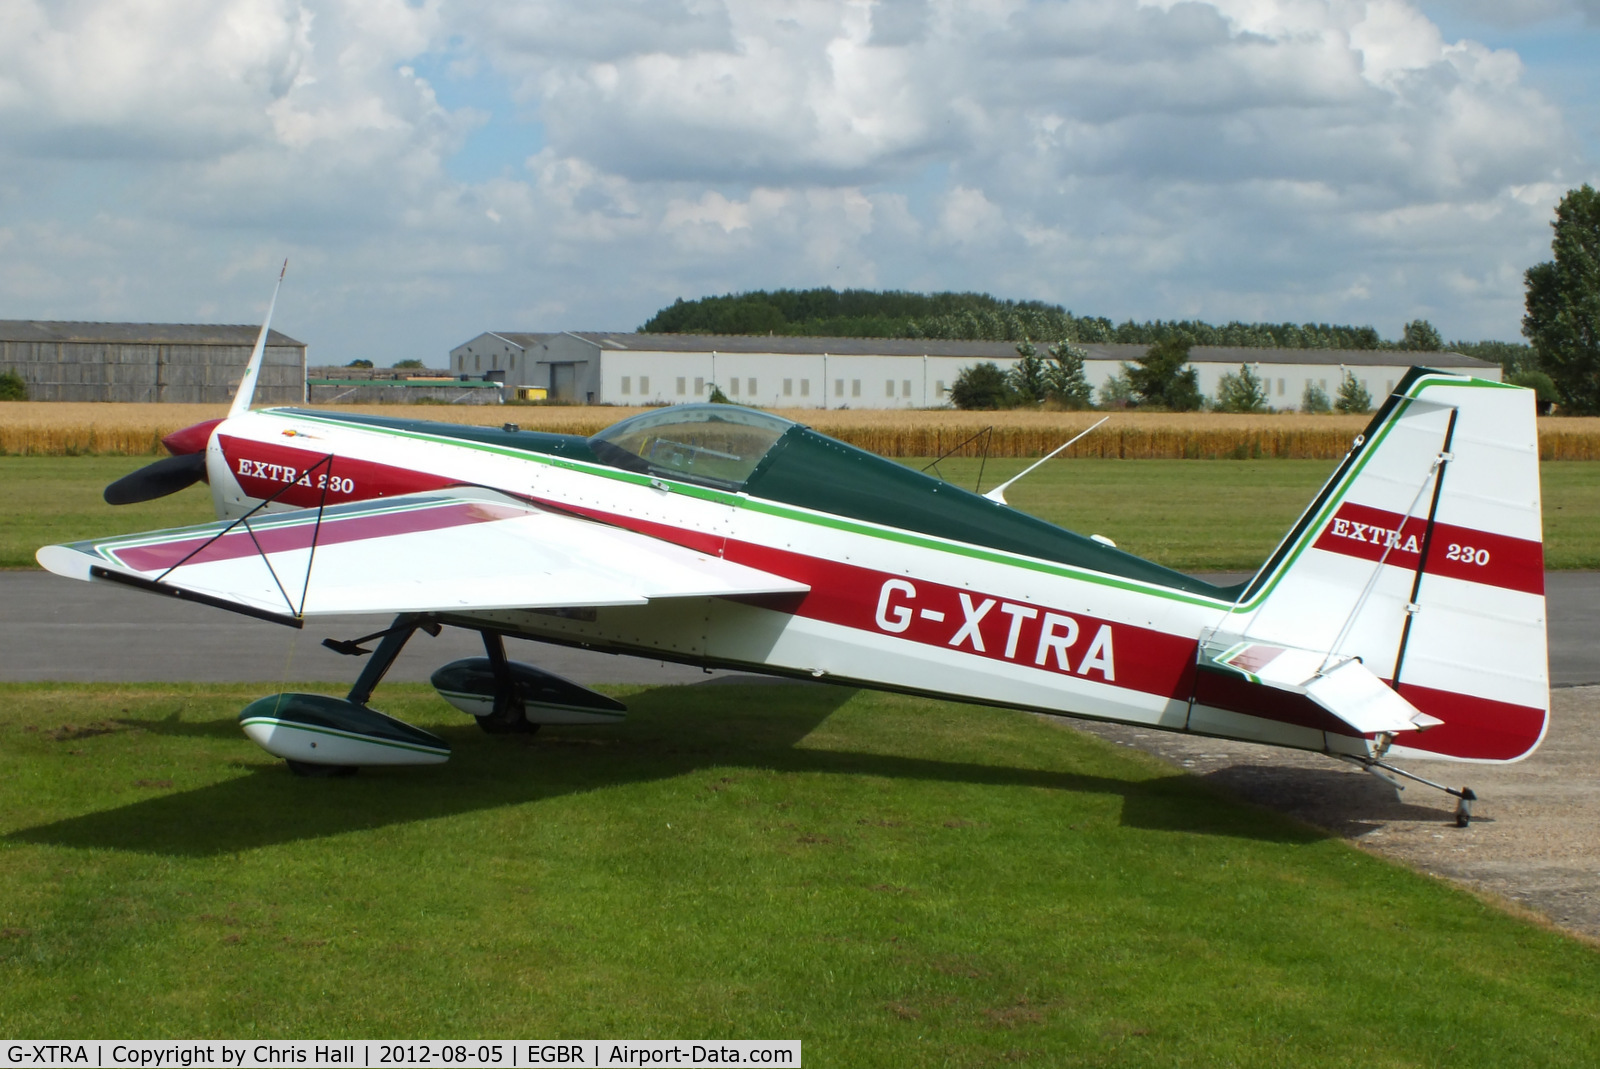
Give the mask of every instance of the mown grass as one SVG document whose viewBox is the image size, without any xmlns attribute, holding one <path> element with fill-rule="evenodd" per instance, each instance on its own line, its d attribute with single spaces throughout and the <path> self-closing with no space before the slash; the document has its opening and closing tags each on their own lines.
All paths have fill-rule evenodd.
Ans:
<svg viewBox="0 0 1600 1069">
<path fill-rule="evenodd" d="M 457 752 L 443 768 L 365 771 L 351 780 L 299 780 L 240 736 L 233 718 L 261 687 L 0 685 L 0 1019 L 9 1035 L 86 1037 L 800 1037 L 809 1065 L 1575 1066 L 1600 1060 L 1600 954 L 1262 810 L 1244 807 L 1150 759 L 1025 715 L 817 686 L 707 686 L 627 692 L 631 721 L 620 728 L 551 730 L 527 740 L 485 737 L 421 686 L 384 687 L 377 705 L 450 738 Z"/>
<path fill-rule="evenodd" d="M 1014 506 L 1081 533 L 1100 533 L 1132 552 L 1183 571 L 1250 571 L 1262 563 L 1334 468 L 1333 462 L 1278 460 L 1236 462 L 1061 460 L 1046 464 L 1007 493 Z M 33 567 L 33 552 L 43 544 L 213 520 L 208 491 L 202 485 L 143 505 L 111 508 L 100 497 L 105 485 L 146 462 L 130 457 L 0 457 L 0 482 L 7 507 L 0 511 L 0 568 Z M 1600 463 L 1550 462 L 1542 465 L 1547 568 L 1557 569 L 1600 568 Z M 970 489 L 978 484 L 979 460 L 950 457 L 937 469 L 949 480 Z M 990 489 L 1031 462 L 1000 458 L 984 463 L 982 487 Z M 920 468 L 928 461 L 908 459 L 907 464 Z"/>
</svg>

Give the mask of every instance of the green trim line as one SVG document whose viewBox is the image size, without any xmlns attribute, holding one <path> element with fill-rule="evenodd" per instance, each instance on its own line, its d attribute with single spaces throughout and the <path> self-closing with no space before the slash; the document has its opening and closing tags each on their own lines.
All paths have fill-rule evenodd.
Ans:
<svg viewBox="0 0 1600 1069">
<path fill-rule="evenodd" d="M 928 495 L 941 494 L 940 503 L 980 501 L 988 516 L 1018 518 L 1060 539 L 1060 554 L 1040 555 L 1045 546 L 1025 548 L 974 541 L 921 527 L 912 531 L 876 517 L 841 515 L 828 509 L 838 504 L 826 493 L 805 494 L 797 487 L 798 475 L 774 478 L 782 457 L 767 457 L 750 481 L 751 490 L 734 493 L 661 476 L 629 472 L 599 463 L 581 436 L 499 431 L 484 428 L 387 417 L 345 416 L 295 409 L 266 409 L 255 414 L 281 416 L 335 426 L 354 426 L 417 441 L 469 448 L 635 485 L 667 483 L 672 492 L 713 503 L 906 545 L 1168 599 L 1179 603 L 1247 612 L 1258 608 L 1309 544 L 1310 533 L 1321 529 L 1331 511 L 1409 405 L 1431 385 L 1516 389 L 1520 387 L 1417 367 L 1408 372 L 1378 410 L 1362 436 L 1296 524 L 1252 580 L 1235 588 L 1217 587 L 1023 514 L 954 486 L 913 472 L 880 457 L 833 440 L 798 424 L 773 448 L 816 457 L 818 446 L 841 453 L 849 464 L 870 461 L 929 483 Z M 962 523 L 963 534 L 983 535 Z M 890 501 L 890 512 L 903 503 Z M 1087 555 L 1093 560 L 1066 559 Z"/>
<path fill-rule="evenodd" d="M 361 733 L 344 731 L 278 717 L 257 716 L 239 720 L 242 727 L 260 724 L 287 727 L 333 737 L 375 744 L 386 747 L 438 756 L 449 756 L 452 752 L 447 748 L 439 748 L 385 739 Z"/>
<path fill-rule="evenodd" d="M 1255 611 L 1273 591 L 1322 529 L 1357 477 L 1362 473 L 1382 442 L 1414 401 L 1421 400 L 1428 387 L 1523 389 L 1509 384 L 1455 375 L 1424 367 L 1413 367 L 1402 379 L 1377 411 L 1355 447 L 1349 453 L 1299 520 L 1248 586 L 1232 613 Z"/>
<path fill-rule="evenodd" d="M 66 548 L 97 555 L 109 560 L 108 553 L 181 540 L 217 535 L 232 527 L 241 532 L 246 528 L 235 520 L 220 520 L 207 524 L 162 530 L 99 540 L 89 540 L 66 544 Z M 356 515 L 375 516 L 441 507 L 457 503 L 460 498 L 431 491 L 429 499 L 400 501 L 385 498 L 326 507 L 320 522 L 324 523 Z M 259 531 L 315 525 L 318 521 L 315 506 L 282 512 L 263 512 L 250 521 L 250 529 Z"/>
<path fill-rule="evenodd" d="M 1077 566 L 971 544 L 926 537 L 894 527 L 880 527 L 801 507 L 782 504 L 656 476 L 641 475 L 602 465 L 598 461 L 574 462 L 537 450 L 513 449 L 434 432 L 369 423 L 373 419 L 438 428 L 456 426 L 420 421 L 402 421 L 379 417 L 331 417 L 301 410 L 265 409 L 252 414 L 286 416 L 330 426 L 351 426 L 422 442 L 467 448 L 516 459 L 533 461 L 566 470 L 639 486 L 659 482 L 669 484 L 672 492 L 732 508 L 750 509 L 773 516 L 993 563 L 1015 566 L 1046 574 L 1164 598 L 1197 606 L 1227 608 L 1235 603 L 1227 588 L 1218 588 L 1128 554 L 1124 556 L 1217 593 L 1188 592 L 1151 580 L 1125 579 L 1082 565 Z M 1064 529 L 1054 528 L 1065 535 L 1082 538 Z M 940 483 L 959 494 L 968 492 Z M 874 458 L 884 464 L 894 463 L 880 458 Z M 1041 525 L 1047 522 L 1028 517 Z"/>
<path fill-rule="evenodd" d="M 626 719 L 626 712 L 572 704 L 537 701 L 529 701 L 528 704 L 540 709 L 548 709 L 580 713 L 586 715 L 605 716 L 620 720 Z M 445 699 L 455 698 L 468 699 L 493 703 L 494 695 L 440 689 L 436 687 L 436 692 Z"/>
</svg>

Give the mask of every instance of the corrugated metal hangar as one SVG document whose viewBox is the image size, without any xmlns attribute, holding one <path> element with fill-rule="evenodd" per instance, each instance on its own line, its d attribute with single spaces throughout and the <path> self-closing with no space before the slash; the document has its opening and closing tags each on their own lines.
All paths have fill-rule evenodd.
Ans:
<svg viewBox="0 0 1600 1069">
<path fill-rule="evenodd" d="M 553 333 L 486 332 L 450 351 L 450 370 L 459 375 L 503 374 L 506 385 L 546 389 L 551 399 L 594 404 L 659 404 L 704 400 L 715 383 L 733 401 L 778 408 L 923 408 L 947 405 L 949 389 L 963 369 L 986 360 L 1008 368 L 1018 359 L 1014 342 L 573 332 Z M 1189 352 L 1203 394 L 1214 397 L 1222 376 L 1247 363 L 1264 384 L 1272 408 L 1297 409 L 1307 383 L 1317 383 L 1330 398 L 1337 392 L 1344 368 L 1349 369 L 1375 399 L 1384 396 L 1415 361 L 1499 380 L 1500 365 L 1453 353 L 1416 354 L 1389 350 L 1264 349 L 1196 346 Z M 1135 344 L 1087 344 L 1086 375 L 1096 390 L 1149 347 Z"/>
<path fill-rule="evenodd" d="M 259 333 L 260 326 L 22 321 L 0 321 L 0 372 L 16 371 L 26 383 L 29 399 L 45 401 L 84 401 L 228 403 L 231 399 Z M 305 401 L 306 345 L 279 332 L 270 331 L 255 397 L 260 404 L 296 404 Z"/>
</svg>

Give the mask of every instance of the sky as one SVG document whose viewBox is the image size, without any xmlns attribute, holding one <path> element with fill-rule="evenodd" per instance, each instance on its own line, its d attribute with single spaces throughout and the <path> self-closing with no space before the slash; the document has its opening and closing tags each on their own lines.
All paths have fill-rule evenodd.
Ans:
<svg viewBox="0 0 1600 1069">
<path fill-rule="evenodd" d="M 1550 219 L 1563 192 L 1600 176 L 1600 0 L 583 0 L 0 0 L 0 319 L 258 323 L 283 258 L 290 262 L 274 326 L 309 344 L 312 363 L 417 359 L 441 367 L 448 350 L 483 331 L 632 330 L 673 299 L 787 286 L 972 291 L 1058 303 L 1083 316 L 1368 324 L 1394 339 L 1410 319 L 1428 318 L 1448 340 L 1519 339 L 1524 269 L 1550 256 Z"/>
</svg>

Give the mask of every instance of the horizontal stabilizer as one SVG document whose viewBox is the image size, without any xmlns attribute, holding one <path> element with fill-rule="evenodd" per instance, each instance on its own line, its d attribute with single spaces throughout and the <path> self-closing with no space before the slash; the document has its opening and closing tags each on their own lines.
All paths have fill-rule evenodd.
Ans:
<svg viewBox="0 0 1600 1069">
<path fill-rule="evenodd" d="M 1325 653 L 1248 640 L 1218 638 L 1207 644 L 1202 655 L 1213 664 L 1238 673 L 1258 684 L 1305 696 L 1363 735 L 1386 734 L 1425 730 L 1443 722 L 1421 711 L 1372 673 L 1357 657 L 1331 657 Z"/>
</svg>

